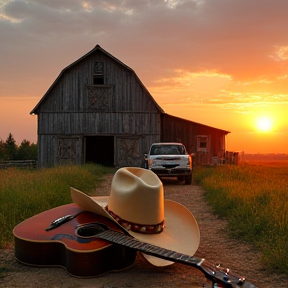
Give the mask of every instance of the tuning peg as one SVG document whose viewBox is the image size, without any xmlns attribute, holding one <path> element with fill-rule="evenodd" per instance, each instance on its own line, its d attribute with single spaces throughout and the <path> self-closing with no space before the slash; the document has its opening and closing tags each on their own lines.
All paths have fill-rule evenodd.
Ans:
<svg viewBox="0 0 288 288">
<path fill-rule="evenodd" d="M 229 279 L 228 275 L 224 275 L 226 276 L 223 276 L 223 281 L 228 282 L 229 280 Z"/>
<path fill-rule="evenodd" d="M 245 277 L 239 277 L 238 281 L 238 285 L 239 283 L 240 285 L 244 283 L 246 279 Z"/>
<path fill-rule="evenodd" d="M 220 263 L 216 263 L 215 266 L 218 270 L 221 266 L 221 264 Z"/>
</svg>

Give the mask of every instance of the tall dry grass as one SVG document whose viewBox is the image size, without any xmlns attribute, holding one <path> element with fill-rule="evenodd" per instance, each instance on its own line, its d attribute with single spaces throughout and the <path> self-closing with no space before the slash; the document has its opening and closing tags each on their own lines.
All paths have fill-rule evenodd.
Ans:
<svg viewBox="0 0 288 288">
<path fill-rule="evenodd" d="M 37 170 L 23 170 L 15 168 L 6 170 L 0 170 L 0 225 L 1 229 L 0 238 L 0 249 L 13 241 L 12 231 L 15 226 L 22 221 L 34 215 L 51 208 L 66 204 L 71 203 L 70 190 L 70 185 L 87 193 L 91 192 L 102 179 L 103 174 L 115 172 L 113 168 L 108 168 L 98 165 L 89 164 L 81 166 L 66 166 Z"/>
<path fill-rule="evenodd" d="M 212 206 L 217 214 L 228 219 L 229 223 L 227 228 L 232 237 L 236 237 L 252 243 L 261 251 L 262 259 L 266 266 L 288 274 L 288 264 L 287 260 L 288 254 L 288 163 L 279 165 L 275 162 L 268 165 L 251 165 L 247 164 L 238 166 L 197 167 L 194 171 L 194 180 L 203 185 L 206 191 L 206 199 Z M 13 241 L 12 229 L 20 222 L 38 213 L 71 202 L 69 186 L 77 188 L 89 194 L 102 179 L 103 174 L 116 172 L 113 169 L 95 165 L 84 165 L 82 166 L 69 166 L 38 170 L 34 171 L 14 169 L 0 170 L 0 249 Z"/>
<path fill-rule="evenodd" d="M 206 191 L 206 198 L 217 214 L 228 219 L 229 223 L 227 228 L 231 236 L 253 243 L 261 252 L 263 262 L 267 266 L 280 272 L 288 273 L 288 166 L 288 162 L 284 163 L 273 163 L 257 165 L 246 164 L 237 166 L 220 166 L 208 168 L 199 168 L 195 169 L 194 179 L 202 184 Z"/>
</svg>

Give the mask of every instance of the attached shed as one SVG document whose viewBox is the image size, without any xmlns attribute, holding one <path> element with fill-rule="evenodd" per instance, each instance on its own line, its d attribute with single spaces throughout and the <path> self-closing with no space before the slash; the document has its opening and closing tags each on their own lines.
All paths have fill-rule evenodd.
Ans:
<svg viewBox="0 0 288 288">
<path fill-rule="evenodd" d="M 230 132 L 200 124 L 166 114 L 154 99 L 133 70 L 97 45 L 94 49 L 62 70 L 57 78 L 30 114 L 38 116 L 38 167 L 50 167 L 58 165 L 77 164 L 82 164 L 91 162 L 118 167 L 129 166 L 143 166 L 143 156 L 153 142 L 166 141 L 183 141 L 190 153 L 196 153 L 198 148 L 203 145 L 203 139 L 207 137 L 206 150 L 209 150 L 209 158 L 225 152 L 225 135 Z"/>
<path fill-rule="evenodd" d="M 215 128 L 202 124 L 187 120 L 177 117 L 166 114 L 162 114 L 161 121 L 161 142 L 180 142 L 184 144 L 189 152 L 194 154 L 194 164 L 203 165 L 222 164 L 225 160 L 225 137 L 229 132 L 225 130 Z"/>
</svg>

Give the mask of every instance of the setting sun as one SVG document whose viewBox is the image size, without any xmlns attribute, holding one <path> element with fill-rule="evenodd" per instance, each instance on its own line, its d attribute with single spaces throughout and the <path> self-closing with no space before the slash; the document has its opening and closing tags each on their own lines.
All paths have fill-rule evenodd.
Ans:
<svg viewBox="0 0 288 288">
<path fill-rule="evenodd" d="M 258 130 L 265 132 L 267 132 L 271 130 L 272 128 L 272 122 L 270 118 L 264 117 L 262 117 L 258 119 L 256 125 Z"/>
</svg>

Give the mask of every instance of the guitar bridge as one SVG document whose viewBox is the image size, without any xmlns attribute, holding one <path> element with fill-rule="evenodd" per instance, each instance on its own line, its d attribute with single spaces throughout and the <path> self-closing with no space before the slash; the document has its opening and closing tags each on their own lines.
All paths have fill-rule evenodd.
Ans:
<svg viewBox="0 0 288 288">
<path fill-rule="evenodd" d="M 66 216 L 61 217 L 51 222 L 50 226 L 46 229 L 45 230 L 45 231 L 49 231 L 56 228 L 57 227 L 58 227 L 74 218 L 75 216 L 70 215 L 66 215 Z"/>
</svg>

